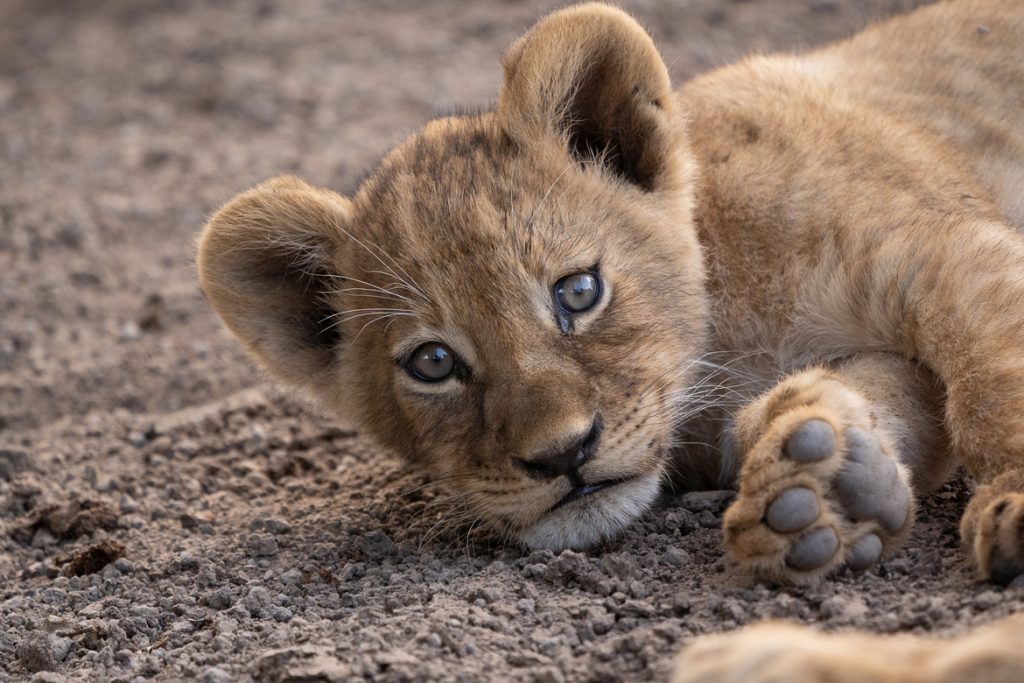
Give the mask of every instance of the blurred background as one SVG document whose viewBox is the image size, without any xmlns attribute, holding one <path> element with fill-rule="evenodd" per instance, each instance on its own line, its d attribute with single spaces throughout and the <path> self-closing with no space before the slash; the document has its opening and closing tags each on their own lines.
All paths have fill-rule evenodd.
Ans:
<svg viewBox="0 0 1024 683">
<path fill-rule="evenodd" d="M 0 433 L 39 427 L 60 417 L 120 409 L 137 413 L 178 409 L 229 394 L 258 380 L 197 293 L 192 266 L 193 238 L 208 214 L 235 193 L 276 173 L 293 172 L 316 184 L 347 192 L 389 147 L 441 111 L 493 102 L 500 86 L 499 60 L 504 48 L 542 14 L 561 4 L 549 1 L 275 0 L 3 0 L 0 4 Z M 753 51 L 803 49 L 853 33 L 870 19 L 921 4 L 912 0 L 636 0 L 622 4 L 650 28 L 677 82 Z"/>
</svg>

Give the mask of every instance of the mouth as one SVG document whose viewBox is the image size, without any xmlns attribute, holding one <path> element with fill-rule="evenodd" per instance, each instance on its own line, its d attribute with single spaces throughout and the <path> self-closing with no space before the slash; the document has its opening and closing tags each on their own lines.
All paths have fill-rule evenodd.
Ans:
<svg viewBox="0 0 1024 683">
<path fill-rule="evenodd" d="M 566 505 L 617 485 L 630 481 L 637 477 L 627 477 L 625 478 L 612 479 L 586 484 L 582 483 L 578 478 L 573 478 L 572 483 L 575 487 L 568 492 L 565 496 L 553 505 L 549 512 L 552 512 Z"/>
<path fill-rule="evenodd" d="M 653 503 L 661 487 L 662 468 L 647 473 L 586 483 L 579 477 L 571 477 L 569 482 L 572 489 L 537 519 L 518 531 L 517 536 L 522 543 L 532 549 L 546 548 L 554 550 L 587 548 L 615 536 L 645 512 Z"/>
</svg>

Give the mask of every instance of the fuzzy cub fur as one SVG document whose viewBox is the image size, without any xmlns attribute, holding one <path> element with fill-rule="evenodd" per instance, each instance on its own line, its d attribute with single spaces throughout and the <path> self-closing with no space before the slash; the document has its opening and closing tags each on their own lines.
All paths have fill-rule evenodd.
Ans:
<svg viewBox="0 0 1024 683">
<path fill-rule="evenodd" d="M 690 486 L 735 484 L 739 496 L 726 514 L 724 536 L 731 555 L 754 576 L 799 582 L 815 580 L 842 566 L 863 570 L 897 549 L 912 527 L 916 497 L 935 487 L 961 462 L 978 482 L 961 527 L 967 553 L 982 578 L 1006 583 L 1024 570 L 1024 194 L 1024 2 L 961 0 L 932 5 L 809 55 L 757 56 L 671 89 L 666 67 L 646 32 L 625 13 L 604 5 L 578 5 L 541 19 L 503 58 L 504 81 L 495 112 L 436 120 L 393 150 L 350 199 L 284 176 L 233 198 L 209 222 L 202 237 L 198 266 L 203 290 L 232 331 L 272 374 L 356 419 L 384 444 L 427 468 L 498 532 L 535 547 L 585 547 L 613 535 L 649 508 L 669 470 Z M 716 644 L 743 653 L 757 633 Z"/>
</svg>

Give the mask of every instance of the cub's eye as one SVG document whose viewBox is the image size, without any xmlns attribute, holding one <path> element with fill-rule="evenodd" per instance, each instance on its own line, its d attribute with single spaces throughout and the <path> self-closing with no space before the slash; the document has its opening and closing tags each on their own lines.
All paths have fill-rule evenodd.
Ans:
<svg viewBox="0 0 1024 683">
<path fill-rule="evenodd" d="M 450 349 L 441 343 L 431 342 L 420 345 L 406 363 L 406 369 L 414 378 L 423 382 L 439 382 L 450 376 L 455 368 L 455 358 Z"/>
<path fill-rule="evenodd" d="M 579 313 L 591 308 L 600 300 L 601 290 L 601 282 L 597 275 L 591 272 L 582 272 L 565 276 L 556 283 L 554 289 L 555 298 L 560 307 L 569 313 Z"/>
</svg>

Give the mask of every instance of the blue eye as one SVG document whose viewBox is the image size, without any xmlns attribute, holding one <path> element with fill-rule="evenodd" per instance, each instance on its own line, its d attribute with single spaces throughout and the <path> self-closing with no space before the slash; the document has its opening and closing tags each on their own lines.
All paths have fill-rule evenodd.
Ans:
<svg viewBox="0 0 1024 683">
<path fill-rule="evenodd" d="M 455 369 L 455 356 L 448 347 L 438 342 L 430 342 L 420 345 L 406 363 L 406 369 L 412 377 L 423 382 L 439 382 L 449 377 Z"/>
<path fill-rule="evenodd" d="M 601 283 L 599 277 L 593 272 L 580 272 L 563 277 L 554 286 L 554 296 L 559 306 L 564 310 L 570 313 L 577 313 L 585 311 L 591 308 L 599 301 L 601 293 Z"/>
</svg>

